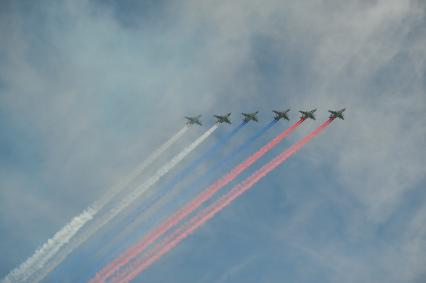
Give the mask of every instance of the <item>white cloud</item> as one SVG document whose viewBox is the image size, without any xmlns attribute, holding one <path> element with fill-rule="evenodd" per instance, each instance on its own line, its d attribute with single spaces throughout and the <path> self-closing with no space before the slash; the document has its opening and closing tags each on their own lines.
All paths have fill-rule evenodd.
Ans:
<svg viewBox="0 0 426 283">
<path fill-rule="evenodd" d="M 252 44 L 255 36 L 260 34 L 272 40 L 278 50 L 284 46 L 299 53 L 309 76 L 304 83 L 309 84 L 308 91 L 283 98 L 292 108 L 319 106 L 319 120 L 324 119 L 327 108 L 348 107 L 345 121 L 337 121 L 319 138 L 299 154 L 308 161 L 321 165 L 325 162 L 335 171 L 342 188 L 365 207 L 362 216 L 353 218 L 355 222 L 383 223 L 395 213 L 404 194 L 423 181 L 426 171 L 425 111 L 426 37 L 421 27 L 425 22 L 425 4 L 421 1 L 332 1 L 201 1 L 190 0 L 169 6 L 173 17 L 161 20 L 163 25 L 155 28 L 128 28 L 114 16 L 113 8 L 86 1 L 70 1 L 30 6 L 12 4 L 12 13 L 0 16 L 0 37 L 8 39 L 2 41 L 0 61 L 1 104 L 6 105 L 12 126 L 27 130 L 29 136 L 39 143 L 43 159 L 37 173 L 52 199 L 43 199 L 32 207 L 62 207 L 67 212 L 60 216 L 64 223 L 98 196 L 106 185 L 115 180 L 142 156 L 167 137 L 167 133 L 180 127 L 182 113 L 213 112 L 219 107 L 225 111 L 269 102 L 262 101 L 266 94 L 257 93 L 258 79 Z M 416 216 L 406 235 L 398 240 L 405 251 L 404 263 L 424 261 L 424 254 L 415 250 L 425 246 L 420 229 L 421 216 Z M 46 211 L 37 211 L 39 217 L 52 225 L 61 226 L 57 218 Z M 30 216 L 17 215 L 3 207 L 0 214 L 29 223 Z M 414 263 L 414 268 L 401 277 L 413 281 L 422 271 Z M 3 192 L 2 196 L 19 206 L 27 201 Z M 21 188 L 26 197 L 37 200 L 39 192 Z M 292 88 L 284 83 L 280 85 L 283 93 Z M 307 124 L 300 135 L 317 124 Z M 342 269 L 358 264 L 349 261 Z M 272 100 L 284 101 L 282 97 L 271 96 Z M 340 260 L 339 251 L 333 250 L 333 254 Z M 2 187 L 10 185 L 2 180 Z M 425 214 L 420 209 L 417 215 Z"/>
</svg>

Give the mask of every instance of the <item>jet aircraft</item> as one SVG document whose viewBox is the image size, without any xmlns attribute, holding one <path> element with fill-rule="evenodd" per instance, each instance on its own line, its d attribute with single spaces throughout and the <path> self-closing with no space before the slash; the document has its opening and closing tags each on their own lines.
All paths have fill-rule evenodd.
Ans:
<svg viewBox="0 0 426 283">
<path fill-rule="evenodd" d="M 201 126 L 202 124 L 200 120 L 200 119 L 202 115 L 200 115 L 193 117 L 188 117 L 186 116 L 183 118 L 187 119 L 186 125 L 190 125 L 197 124 Z"/>
<path fill-rule="evenodd" d="M 347 109 L 344 108 L 342 109 L 337 111 L 329 110 L 330 114 L 329 118 L 333 119 L 337 118 L 341 118 L 340 119 L 344 120 L 343 112 Z"/>
<path fill-rule="evenodd" d="M 300 118 L 302 119 L 306 119 L 310 118 L 311 119 L 316 120 L 314 114 L 314 112 L 318 109 L 314 109 L 310 111 L 298 111 L 302 114 Z"/>
<path fill-rule="evenodd" d="M 215 115 L 213 116 L 217 119 L 216 123 L 226 123 L 231 124 L 231 122 L 229 118 L 231 114 L 232 113 L 228 113 L 224 115 Z"/>
<path fill-rule="evenodd" d="M 258 113 L 258 111 L 251 113 L 242 113 L 242 114 L 244 117 L 243 121 L 247 123 L 248 122 L 251 120 L 257 122 L 258 122 L 257 116 L 256 116 Z"/>
<path fill-rule="evenodd" d="M 289 121 L 288 112 L 291 110 L 289 109 L 288 109 L 284 111 L 278 111 L 274 110 L 271 112 L 274 112 L 276 114 L 274 118 L 277 121 L 281 119 L 284 119 Z"/>
</svg>

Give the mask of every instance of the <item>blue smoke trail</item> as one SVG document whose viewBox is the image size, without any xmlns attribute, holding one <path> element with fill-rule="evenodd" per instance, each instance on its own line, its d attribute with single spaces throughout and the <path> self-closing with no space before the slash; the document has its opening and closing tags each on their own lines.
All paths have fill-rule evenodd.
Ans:
<svg viewBox="0 0 426 283">
<path fill-rule="evenodd" d="M 210 158 L 219 150 L 229 142 L 231 138 L 235 136 L 247 123 L 243 121 L 241 124 L 236 127 L 230 132 L 223 136 L 220 140 L 204 153 L 196 159 L 191 162 L 187 167 L 182 170 L 170 181 L 162 188 L 155 191 L 153 196 L 149 196 L 143 200 L 144 203 L 136 208 L 127 219 L 130 221 L 126 221 L 125 226 L 126 226 L 133 222 L 141 213 L 147 209 L 149 209 L 151 205 L 155 203 L 166 193 L 170 191 L 181 181 L 190 174 L 201 164 L 206 160 Z"/>
<path fill-rule="evenodd" d="M 173 196 L 175 196 L 179 193 L 185 197 L 192 194 L 194 190 L 203 188 L 210 184 L 214 180 L 216 179 L 216 173 L 217 173 L 236 158 L 247 148 L 266 132 L 270 128 L 278 122 L 274 119 L 258 131 L 253 135 L 247 138 L 245 142 L 241 144 L 225 157 L 215 163 L 212 168 L 207 171 L 192 182 L 189 186 L 184 188 L 186 191 L 176 190 L 170 195 L 168 200 L 174 199 Z M 164 194 L 159 194 L 149 200 L 149 204 L 155 206 L 156 203 L 160 201 Z M 151 206 L 143 207 L 142 210 L 138 210 L 136 214 L 132 214 L 135 218 L 146 210 L 151 208 Z M 204 160 L 204 155 L 198 159 L 200 160 Z M 187 175 L 180 174 L 176 177 L 186 176 Z M 128 224 L 135 220 L 133 217 L 130 222 L 126 222 Z M 215 152 L 211 151 L 208 157 Z M 192 168 L 192 164 L 186 169 Z M 166 189 L 171 189 L 170 186 Z M 167 190 L 166 193 L 170 191 Z"/>
<path fill-rule="evenodd" d="M 241 153 L 261 136 L 269 129 L 278 122 L 274 118 L 272 121 L 262 128 L 252 136 L 247 139 L 244 143 L 240 145 L 232 152 L 226 157 L 215 164 L 212 169 L 206 172 L 203 176 L 198 179 L 200 181 L 190 187 L 199 186 L 200 186 L 202 181 L 205 182 L 201 179 L 203 179 L 210 175 L 210 176 L 215 174 L 227 164 L 234 160 L 237 156 Z M 205 183 L 210 183 L 210 181 L 209 181 Z"/>
<path fill-rule="evenodd" d="M 120 223 L 110 230 L 113 234 L 107 233 L 110 235 L 101 235 L 101 239 L 97 241 L 99 243 L 90 248 L 90 251 L 82 251 L 80 257 L 84 258 L 88 255 L 93 254 L 92 250 L 98 249 L 98 245 L 107 241 L 112 236 L 116 236 L 114 231 L 121 231 L 136 219 L 140 213 L 146 210 L 166 193 L 170 191 L 190 174 L 200 165 L 205 161 L 209 159 L 231 140 L 248 122 L 243 121 L 239 125 L 229 132 L 224 135 L 221 139 L 205 152 L 196 159 L 194 160 L 176 175 L 160 189 L 149 192 L 145 199 L 142 200 L 142 203 L 132 210 L 129 216 L 124 217 L 126 220 Z"/>
<path fill-rule="evenodd" d="M 163 206 L 162 201 L 163 203 L 162 197 L 166 197 L 165 203 L 174 200 L 177 195 L 181 196 L 185 199 L 192 194 L 194 190 L 204 188 L 217 178 L 215 175 L 228 164 L 238 157 L 240 154 L 252 144 L 268 130 L 278 122 L 274 119 L 258 131 L 253 135 L 247 138 L 245 142 L 241 144 L 225 157 L 214 164 L 212 168 L 199 177 L 187 187 L 184 187 L 184 193 L 181 189 L 175 190 L 170 194 L 165 196 L 161 194 L 150 200 L 149 204 L 153 205 L 151 206 L 145 207 L 141 210 L 138 209 L 138 215 L 148 210 L 149 216 Z M 141 232 L 143 233 L 147 228 L 146 226 L 140 225 L 139 229 L 132 238 L 125 241 L 129 243 L 133 242 L 133 238 L 138 238 Z M 108 254 L 111 255 L 118 253 L 120 249 L 124 245 L 118 245 Z M 126 221 L 126 226 L 130 224 L 135 219 L 131 219 L 130 223 Z M 155 205 L 159 203 L 159 207 Z"/>
<path fill-rule="evenodd" d="M 247 138 L 245 142 L 241 144 L 225 157 L 214 164 L 211 169 L 206 172 L 201 176 L 194 181 L 189 187 L 185 189 L 184 193 L 182 195 L 184 199 L 185 199 L 194 193 L 195 190 L 205 188 L 218 178 L 217 173 L 221 171 L 227 165 L 233 161 L 252 144 L 268 130 L 279 121 L 274 119 L 266 125 L 249 138 Z"/>
<path fill-rule="evenodd" d="M 216 173 L 222 169 L 253 143 L 269 129 L 278 122 L 274 119 L 258 131 L 253 135 L 246 139 L 246 141 L 233 150 L 229 155 L 215 163 L 211 169 L 207 171 L 202 175 L 197 178 L 194 182 L 185 189 L 185 195 L 189 194 L 196 189 L 206 187 L 214 178 Z M 198 159 L 192 162 L 197 165 L 206 159 L 211 157 L 217 150 L 214 150 L 216 146 L 220 147 L 221 143 L 218 143 L 209 151 Z M 176 181 L 180 178 L 186 177 L 196 166 L 191 166 L 194 164 L 190 164 L 186 169 L 181 172 L 185 174 L 179 174 L 175 177 L 174 181 Z M 248 122 L 244 122 L 231 132 L 228 136 L 224 138 L 225 142 L 226 142 L 243 126 Z M 149 204 L 154 205 L 165 195 L 163 194 L 158 194 L 156 197 L 149 200 Z M 146 210 L 152 208 L 149 206 L 137 211 L 136 217 Z M 174 186 L 167 186 L 165 193 L 169 192 Z M 181 192 L 179 190 L 172 195 L 174 195 Z M 178 182 L 170 182 L 175 184 Z M 131 221 L 135 221 L 132 218 Z"/>
<path fill-rule="evenodd" d="M 171 180 L 168 184 L 163 191 L 168 191 L 174 187 L 182 180 L 195 170 L 198 166 L 206 160 L 210 158 L 220 149 L 229 142 L 229 140 L 239 132 L 243 126 L 244 126 L 248 123 L 243 121 L 243 122 L 227 134 L 207 151 L 198 158 L 194 160 L 184 169 Z"/>
</svg>

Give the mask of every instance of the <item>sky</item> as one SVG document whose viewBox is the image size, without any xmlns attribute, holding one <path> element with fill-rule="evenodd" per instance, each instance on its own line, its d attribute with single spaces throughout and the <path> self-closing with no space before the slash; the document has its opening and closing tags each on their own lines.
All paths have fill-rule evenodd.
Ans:
<svg viewBox="0 0 426 283">
<path fill-rule="evenodd" d="M 183 116 L 202 114 L 203 127 L 193 128 L 174 149 L 182 148 L 213 124 L 212 114 L 232 112 L 233 126 L 221 126 L 205 144 L 190 156 L 189 161 L 194 159 L 238 123 L 240 113 L 259 110 L 259 124 L 247 124 L 222 152 L 228 152 L 272 119 L 271 110 L 291 108 L 291 119 L 295 121 L 298 110 L 318 108 L 316 121 L 307 121 L 288 139 L 257 163 L 244 177 L 328 118 L 327 110 L 346 107 L 345 120 L 336 121 L 304 148 L 145 272 L 136 282 L 416 282 L 426 282 L 426 177 L 426 2 L 419 0 L 303 0 L 299 1 L 207 0 L 158 1 L 112 0 L 15 1 L 7 0 L 0 3 L 0 248 L 0 279 L 21 263 L 57 231 L 94 201 L 184 124 Z M 96 247 L 90 242 L 47 277 L 45 282 L 85 282 L 102 259 L 94 257 L 81 258 Z M 281 121 L 250 148 L 252 152 L 286 128 L 289 123 Z"/>
</svg>

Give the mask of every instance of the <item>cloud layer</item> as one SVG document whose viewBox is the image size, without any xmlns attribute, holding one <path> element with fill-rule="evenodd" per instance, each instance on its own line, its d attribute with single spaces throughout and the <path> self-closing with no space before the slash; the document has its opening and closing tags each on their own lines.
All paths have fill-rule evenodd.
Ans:
<svg viewBox="0 0 426 283">
<path fill-rule="evenodd" d="M 323 192 L 322 199 L 307 195 L 286 217 L 286 222 L 268 231 L 278 243 L 285 242 L 309 260 L 309 266 L 327 274 L 325 282 L 378 282 L 383 274 L 387 282 L 422 282 L 425 277 L 425 195 L 419 188 L 425 185 L 426 136 L 426 59 L 425 4 L 421 1 L 390 0 L 386 1 L 351 0 L 344 3 L 333 0 L 281 1 L 201 1 L 189 0 L 170 3 L 166 1 L 80 1 L 4 2 L 0 10 L 0 131 L 0 222 L 1 242 L 0 273 L 4 275 L 24 260 L 48 238 L 100 195 L 183 123 L 182 116 L 203 113 L 204 123 L 208 125 L 214 112 L 234 111 L 233 118 L 241 111 L 261 110 L 261 121 L 269 120 L 269 109 L 292 107 L 292 116 L 298 109 L 319 108 L 318 120 L 324 120 L 328 108 L 348 107 L 345 121 L 337 121 L 323 134 L 296 157 L 313 171 L 312 183 Z M 204 268 L 201 277 L 207 282 L 231 282 L 251 272 L 243 266 L 261 264 L 265 250 L 249 255 L 248 259 L 228 259 L 236 265 L 219 271 L 227 276 L 215 277 Z M 306 229 L 316 222 L 314 215 L 330 206 L 336 210 L 320 221 L 325 227 L 338 218 L 342 220 L 341 237 L 334 228 L 329 231 L 332 241 L 312 239 Z M 279 184 L 284 177 L 278 174 L 258 187 Z M 297 138 L 317 125 L 313 123 L 299 131 Z M 282 275 L 277 271 L 268 278 L 270 283 Z M 362 245 L 362 253 L 353 253 L 355 243 Z M 212 226 L 214 236 L 222 230 L 219 224 Z M 223 221 L 232 221 L 233 212 L 229 212 Z M 245 216 L 235 210 L 239 222 Z M 185 247 L 176 254 L 190 253 Z M 287 207 L 295 205 L 290 198 Z M 320 175 L 334 177 L 330 181 Z"/>
</svg>

